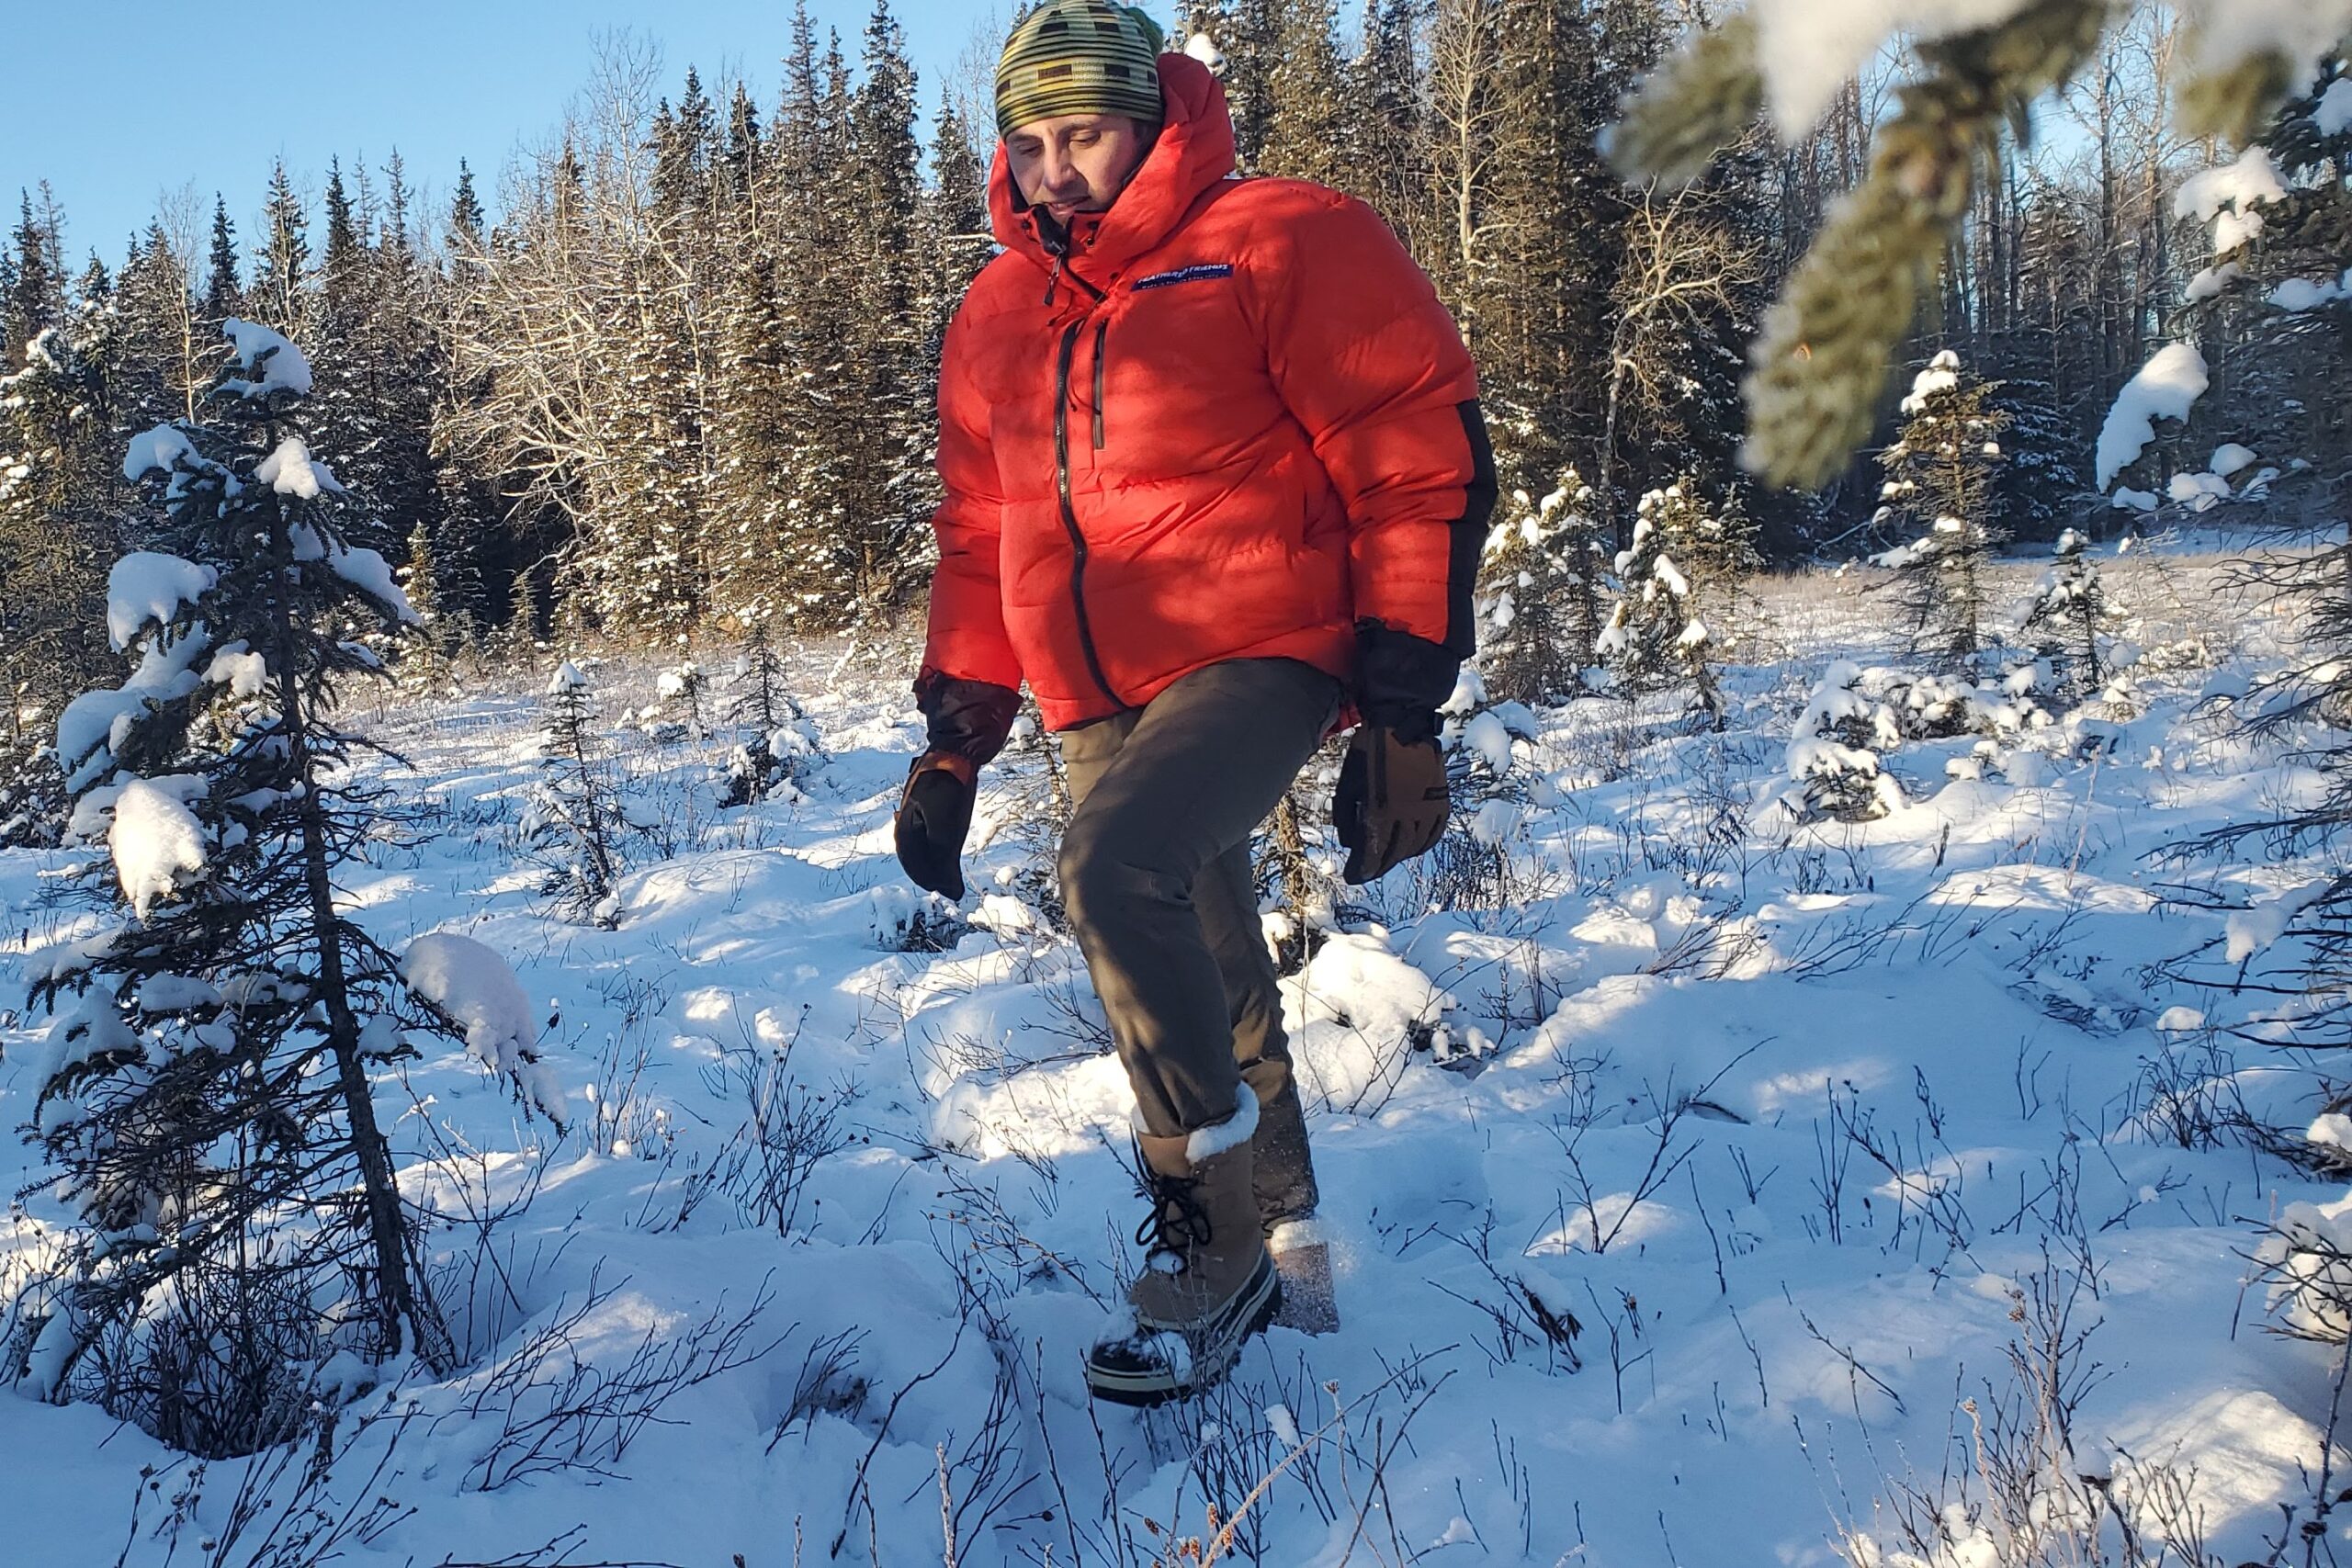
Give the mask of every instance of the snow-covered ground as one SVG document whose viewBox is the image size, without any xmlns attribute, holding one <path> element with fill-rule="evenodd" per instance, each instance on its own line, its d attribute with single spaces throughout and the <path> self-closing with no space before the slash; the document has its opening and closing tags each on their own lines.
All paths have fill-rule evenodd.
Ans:
<svg viewBox="0 0 2352 1568">
<path fill-rule="evenodd" d="M 2313 781 L 2195 715 L 2195 701 L 2275 656 L 2271 622 L 2222 594 L 2211 559 L 2154 551 L 2104 565 L 2143 656 L 2133 699 L 1999 746 L 1918 741 L 1885 757 L 1910 805 L 1867 827 L 1771 828 L 1791 727 L 1830 661 L 1898 662 L 1860 574 L 1780 581 L 1726 682 L 1734 717 L 1721 738 L 1602 699 L 1544 712 L 1502 760 L 1538 802 L 1501 817 L 1502 853 L 1397 874 L 1289 987 L 1345 1324 L 1333 1337 L 1270 1332 L 1215 1395 L 1147 1415 L 1087 1404 L 1078 1360 L 1131 1267 L 1126 1090 L 1075 952 L 1044 897 L 1043 751 L 1022 744 L 985 775 L 970 898 L 943 941 L 892 859 L 888 812 L 921 736 L 899 650 L 803 650 L 792 676 L 823 749 L 798 802 L 718 808 L 730 732 L 661 742 L 617 720 L 654 696 L 652 666 L 588 664 L 635 803 L 675 852 L 631 865 L 611 930 L 558 917 L 525 840 L 544 667 L 390 703 L 366 727 L 408 760 L 370 768 L 421 818 L 342 877 L 358 919 L 396 951 L 429 931 L 462 933 L 509 959 L 540 1016 L 482 1012 L 475 1050 L 454 1045 L 380 1085 L 412 1190 L 472 1222 L 435 1235 L 434 1274 L 469 1360 L 447 1382 L 415 1370 L 344 1413 L 325 1470 L 286 1453 L 199 1468 L 96 1410 L 0 1394 L 0 1562 L 53 1565 L 316 1561 L 381 1562 L 1148 1564 L 1198 1535 L 1214 1559 L 1309 1568 L 1413 1562 L 1744 1568 L 1863 1559 L 1954 1506 L 1978 1506 L 1986 1533 L 1929 1559 L 1939 1568 L 2049 1561 L 1996 1540 L 2002 1489 L 2107 1498 L 2230 1562 L 2267 1560 L 2286 1505 L 2310 1499 L 2329 1418 L 2334 1352 L 2271 1333 L 2250 1259 L 2264 1220 L 2338 1191 L 2211 1127 L 2236 1103 L 2298 1131 L 2312 1121 L 2308 1066 L 2221 1033 L 2272 1002 L 2164 981 L 2149 966 L 2227 940 L 2231 914 L 2309 879 L 2298 860 L 2164 865 L 2151 852 L 2301 797 Z M 0 855 L 8 950 L 27 953 L 76 933 L 66 853 Z M 531 1021 L 569 1130 L 518 1106 L 484 1065 Z M 0 1304 L 38 1267 L 57 1207 L 33 1190 L 0 1226 Z M 0 1122 L 25 1121 L 40 1021 L 0 1010 Z M 32 1183 L 31 1150 L 0 1143 L 0 1183 Z M 2028 1510 L 2063 1535 L 2064 1503 Z"/>
</svg>

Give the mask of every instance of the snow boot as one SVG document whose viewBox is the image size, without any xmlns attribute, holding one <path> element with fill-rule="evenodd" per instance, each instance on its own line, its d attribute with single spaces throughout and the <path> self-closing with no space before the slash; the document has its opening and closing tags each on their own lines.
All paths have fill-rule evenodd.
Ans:
<svg viewBox="0 0 2352 1568">
<path fill-rule="evenodd" d="M 1317 1222 L 1311 1215 L 1284 1219 L 1267 1232 L 1267 1246 L 1280 1281 L 1280 1305 L 1272 1324 L 1314 1336 L 1335 1333 L 1340 1326 L 1328 1245 Z"/>
<path fill-rule="evenodd" d="M 1317 1210 L 1319 1195 L 1309 1148 L 1304 1113 L 1290 1062 L 1268 1058 L 1243 1066 L 1242 1077 L 1259 1101 L 1258 1127 L 1251 1138 L 1254 1164 L 1252 1181 L 1263 1229 L 1270 1234 L 1283 1221 L 1310 1217 Z"/>
<path fill-rule="evenodd" d="M 1259 1125 L 1252 1141 L 1254 1164 L 1253 1183 L 1261 1227 L 1282 1284 L 1282 1303 L 1275 1325 L 1310 1334 L 1329 1334 L 1340 1327 L 1327 1244 L 1314 1218 L 1319 1197 L 1300 1099 L 1289 1060 L 1263 1059 L 1243 1067 L 1243 1075 L 1261 1102 Z"/>
<path fill-rule="evenodd" d="M 1245 1091 L 1243 1110 L 1228 1122 L 1185 1137 L 1139 1136 L 1140 1165 L 1153 1208 L 1137 1235 L 1146 1250 L 1146 1267 L 1128 1291 L 1134 1323 L 1107 1336 L 1086 1354 L 1083 1374 L 1094 1398 L 1131 1405 L 1150 1405 L 1188 1395 L 1220 1382 L 1238 1358 L 1244 1340 L 1268 1325 L 1280 1306 L 1280 1280 L 1264 1243 L 1252 1182 L 1253 1160 L 1248 1135 L 1255 1122 L 1256 1100 Z M 1219 1134 L 1239 1138 L 1228 1147 Z"/>
</svg>

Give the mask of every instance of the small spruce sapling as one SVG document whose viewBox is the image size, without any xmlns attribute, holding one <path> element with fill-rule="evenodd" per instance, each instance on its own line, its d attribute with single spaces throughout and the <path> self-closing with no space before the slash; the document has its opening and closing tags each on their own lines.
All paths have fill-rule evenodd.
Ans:
<svg viewBox="0 0 2352 1568">
<path fill-rule="evenodd" d="M 1561 797 L 1540 762 L 1541 727 L 1530 707 L 1515 700 L 1494 700 L 1476 667 L 1464 667 L 1454 692 L 1442 709 L 1453 810 L 1446 832 L 1429 854 L 1414 864 L 1414 909 L 1510 909 L 1548 895 L 1549 874 L 1541 858 L 1527 852 L 1527 829 L 1537 809 L 1557 807 Z"/>
<path fill-rule="evenodd" d="M 1987 403 L 1995 386 L 1970 376 L 1955 354 L 1944 350 L 1919 374 L 1901 408 L 1905 419 L 1898 439 L 1880 455 L 1886 474 L 1876 520 L 1882 526 L 1907 524 L 1918 531 L 1915 541 L 1879 556 L 1879 563 L 1892 569 L 1914 649 L 1949 672 L 1974 677 L 1984 645 L 1989 570 L 1994 549 L 2007 537 L 1993 512 L 2006 416 Z"/>
<path fill-rule="evenodd" d="M 1797 722 L 1786 756 L 1785 772 L 1792 784 L 1780 803 L 1798 821 L 1835 820 L 1856 823 L 1883 818 L 1905 804 L 1900 785 L 1880 766 L 1880 754 L 1901 744 L 1903 731 L 1891 709 L 1863 694 L 1864 673 L 1852 663 L 1841 660 L 1832 665 L 1816 686 Z"/>
<path fill-rule="evenodd" d="M 662 739 L 683 739 L 689 734 L 699 739 L 708 734 L 704 707 L 708 682 L 706 674 L 695 660 L 690 658 L 661 672 L 657 679 L 658 712 L 663 716 L 659 725 Z"/>
<path fill-rule="evenodd" d="M 1580 694 L 1604 624 L 1603 597 L 1608 557 L 1601 545 L 1601 528 L 1592 508 L 1593 491 L 1571 468 L 1553 491 L 1535 502 L 1522 491 L 1513 492 L 1502 521 L 1489 532 L 1478 590 L 1480 661 L 1487 688 L 1501 699 L 1541 704 Z"/>
<path fill-rule="evenodd" d="M 610 775 L 596 732 L 594 693 L 586 674 L 568 660 L 552 672 L 545 695 L 541 779 L 523 824 L 526 839 L 549 869 L 542 890 L 555 897 L 565 914 L 611 929 L 618 923 L 616 885 L 623 864 L 619 846 L 627 826 L 616 785 Z"/>
<path fill-rule="evenodd" d="M 728 809 L 775 798 L 797 802 L 805 797 L 802 786 L 808 768 L 821 758 L 817 733 L 786 685 L 783 662 L 765 620 L 753 622 L 733 670 L 737 694 L 725 717 L 743 737 L 729 755 L 728 789 L 720 804 Z"/>
<path fill-rule="evenodd" d="M 2104 633 L 2118 615 L 2107 596 L 2098 568 L 2082 534 L 2068 528 L 2057 542 L 2054 563 L 2021 605 L 2017 618 L 2019 634 L 2030 641 L 2040 655 L 2051 661 L 2062 691 L 2078 699 L 2094 696 L 2106 686 L 2110 671 Z"/>
<path fill-rule="evenodd" d="M 85 1226 L 48 1292 L 50 1309 L 17 1361 L 50 1398 L 93 1393 L 166 1441 L 208 1453 L 243 1452 L 281 1439 L 302 1403 L 285 1403 L 305 1360 L 343 1348 L 377 1361 L 408 1351 L 446 1368 L 451 1342 L 414 1268 L 415 1234 L 374 1101 L 374 1077 L 414 1051 L 413 1034 L 464 1032 L 359 924 L 334 883 L 387 818 L 382 798 L 350 772 L 365 743 L 333 722 L 348 692 L 386 675 L 364 634 L 393 634 L 415 619 L 380 553 L 356 542 L 343 488 L 294 431 L 311 378 L 301 355 L 278 333 L 231 319 L 235 360 L 206 399 L 216 423 L 162 425 L 133 439 L 122 472 L 158 494 L 161 550 L 126 556 L 112 570 L 107 619 L 113 642 L 140 658 L 123 686 L 84 693 L 61 715 L 57 737 L 81 838 L 106 842 L 121 912 L 112 927 L 35 968 L 34 998 L 60 1014 L 28 1081 L 38 1086 L 33 1129 Z"/>
<path fill-rule="evenodd" d="M 1699 612 L 1693 582 L 1677 560 L 1686 547 L 1704 547 L 1716 523 L 1691 484 L 1679 483 L 1645 494 L 1639 503 L 1630 547 L 1615 558 L 1621 593 L 1597 647 L 1623 694 L 1630 698 L 1687 683 L 1715 730 L 1724 728 L 1726 708 L 1713 667 L 1713 634 Z"/>
</svg>

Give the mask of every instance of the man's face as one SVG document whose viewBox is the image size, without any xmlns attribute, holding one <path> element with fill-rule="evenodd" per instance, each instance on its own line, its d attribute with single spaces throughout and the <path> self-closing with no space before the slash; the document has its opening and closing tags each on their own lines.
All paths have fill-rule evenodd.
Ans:
<svg viewBox="0 0 2352 1568">
<path fill-rule="evenodd" d="M 1019 191 L 1033 206 L 1043 207 L 1066 226 L 1076 213 L 1106 211 L 1146 156 L 1149 145 L 1139 124 L 1128 116 L 1082 114 L 1051 118 L 1021 125 L 1005 139 L 1011 172 Z"/>
</svg>

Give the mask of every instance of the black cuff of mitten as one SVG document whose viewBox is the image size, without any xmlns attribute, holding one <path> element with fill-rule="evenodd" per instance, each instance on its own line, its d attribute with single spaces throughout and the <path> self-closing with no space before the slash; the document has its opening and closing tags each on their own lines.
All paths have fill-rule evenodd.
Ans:
<svg viewBox="0 0 2352 1568">
<path fill-rule="evenodd" d="M 985 764 L 1001 750 L 1020 709 L 1019 692 L 989 682 L 952 677 L 929 668 L 918 675 L 913 686 L 918 706 L 927 721 L 929 750 L 964 756 L 976 764 Z"/>
<path fill-rule="evenodd" d="M 1393 730 L 1402 741 L 1415 742 L 1435 739 L 1438 728 L 1438 709 L 1451 697 L 1458 678 L 1461 657 L 1439 644 L 1370 619 L 1357 623 L 1359 655 L 1355 703 L 1363 721 Z"/>
</svg>

